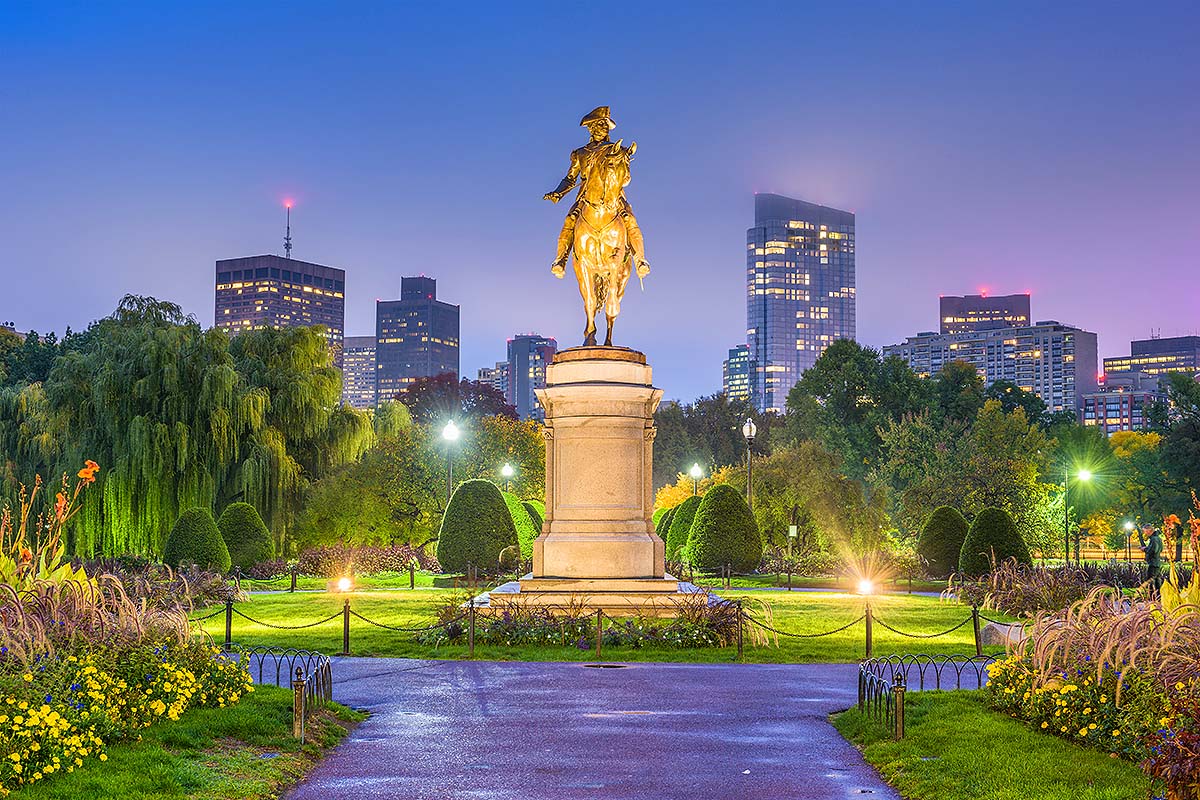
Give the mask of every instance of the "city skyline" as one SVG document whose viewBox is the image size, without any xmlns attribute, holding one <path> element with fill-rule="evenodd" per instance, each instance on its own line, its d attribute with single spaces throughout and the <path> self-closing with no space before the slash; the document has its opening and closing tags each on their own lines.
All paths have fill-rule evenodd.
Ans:
<svg viewBox="0 0 1200 800">
<path fill-rule="evenodd" d="M 1132 340 L 1195 333 L 1198 155 L 1189 144 L 1200 120 L 1195 104 L 1177 102 L 1197 90 L 1196 9 L 1164 4 L 1132 18 L 1116 9 L 1090 9 L 1084 37 L 1071 7 L 1040 9 L 1036 28 L 1018 15 L 952 7 L 772 10 L 765 29 L 754 14 L 717 23 L 712 15 L 647 10 L 610 51 L 589 50 L 566 71 L 545 66 L 570 48 L 537 31 L 579 24 L 582 10 L 494 9 L 452 23 L 418 9 L 335 14 L 301 3 L 285 20 L 255 9 L 215 11 L 203 20 L 173 8 L 81 9 L 65 14 L 34 8 L 0 10 L 0 66 L 22 80 L 4 99 L 17 125 L 0 134 L 7 151 L 22 154 L 0 167 L 0 180 L 21 190 L 0 196 L 0 264 L 7 286 L 1 316 L 21 330 L 76 330 L 109 313 L 126 291 L 176 301 L 209 326 L 212 262 L 238 253 L 282 253 L 285 198 L 293 198 L 294 258 L 349 267 L 345 334 L 371 333 L 375 300 L 396 297 L 400 276 L 424 272 L 462 307 L 462 364 L 467 375 L 495 359 L 494 345 L 515 330 L 539 330 L 572 347 L 578 325 L 575 288 L 548 275 L 561 209 L 540 200 L 563 172 L 562 153 L 586 140 L 578 116 L 601 102 L 611 105 L 619 137 L 638 142 L 637 171 L 628 193 L 643 226 L 652 273 L 626 300 L 616 342 L 646 351 L 667 397 L 687 400 L 720 390 L 722 358 L 744 336 L 745 307 L 729 300 L 744 289 L 744 234 L 757 190 L 854 211 L 858 228 L 857 339 L 879 350 L 929 326 L 940 295 L 1032 292 L 1040 315 L 1099 333 L 1101 358 L 1125 355 Z M 821 95 L 819 116 L 769 98 L 804 84 Z M 805 37 L 764 83 L 760 53 L 783 47 L 802 21 Z M 620 91 L 596 98 L 588 80 L 615 69 L 629 76 Z M 1143 292 L 1123 289 L 1149 270 L 1155 279 Z M 510 88 L 498 92 L 488 76 L 500 68 Z M 210 58 L 218 35 L 224 56 Z"/>
</svg>

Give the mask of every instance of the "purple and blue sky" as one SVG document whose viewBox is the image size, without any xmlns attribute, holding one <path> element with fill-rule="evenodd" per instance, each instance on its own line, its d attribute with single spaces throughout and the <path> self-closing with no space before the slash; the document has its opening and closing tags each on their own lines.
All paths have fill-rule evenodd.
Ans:
<svg viewBox="0 0 1200 800">
<path fill-rule="evenodd" d="M 653 270 L 643 295 L 631 285 L 617 330 L 617 342 L 645 350 L 668 397 L 687 399 L 719 390 L 721 358 L 745 336 L 745 230 L 752 222 L 753 192 L 772 191 L 857 212 L 858 339 L 877 347 L 936 326 L 938 294 L 1032 291 L 1035 319 L 1056 319 L 1099 332 L 1101 355 L 1127 353 L 1130 338 L 1198 332 L 1200 319 L 1200 7 L 1193 3 L 783 3 L 591 4 L 33 3 L 0 3 L 0 318 L 43 331 L 85 326 L 129 291 L 175 300 L 207 326 L 213 322 L 213 260 L 282 250 L 284 197 L 294 198 L 294 256 L 347 269 L 347 334 L 373 333 L 375 299 L 397 297 L 402 274 L 436 276 L 442 299 L 461 304 L 463 373 L 504 357 L 506 336 L 531 329 L 576 345 L 583 317 L 573 281 L 557 282 L 547 272 L 565 205 L 542 202 L 587 134 L 577 120 L 597 104 L 611 104 L 619 136 L 639 144 L 629 196 L 641 221 Z"/>
</svg>

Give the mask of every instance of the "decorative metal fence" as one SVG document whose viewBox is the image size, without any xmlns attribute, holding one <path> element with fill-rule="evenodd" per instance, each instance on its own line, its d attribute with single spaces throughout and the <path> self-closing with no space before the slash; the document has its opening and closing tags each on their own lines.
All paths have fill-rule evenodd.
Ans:
<svg viewBox="0 0 1200 800">
<path fill-rule="evenodd" d="M 858 679 L 858 709 L 868 714 L 892 730 L 895 738 L 900 740 L 904 735 L 904 698 L 910 687 L 918 691 L 968 688 L 981 689 L 986 682 L 986 667 L 997 659 L 989 655 L 946 655 L 902 654 L 866 659 L 860 663 Z M 965 675 L 968 686 L 963 685 Z M 917 682 L 913 686 L 914 673 Z"/>
<path fill-rule="evenodd" d="M 239 659 L 245 659 L 247 667 L 254 682 L 260 685 L 273 685 L 303 691 L 305 713 L 324 706 L 332 700 L 332 671 L 330 658 L 326 655 L 312 650 L 271 646 L 239 647 L 236 651 Z"/>
</svg>

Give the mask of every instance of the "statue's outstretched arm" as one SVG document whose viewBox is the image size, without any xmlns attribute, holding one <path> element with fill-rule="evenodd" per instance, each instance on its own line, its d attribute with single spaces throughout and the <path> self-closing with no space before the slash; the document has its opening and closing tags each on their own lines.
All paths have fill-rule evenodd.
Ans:
<svg viewBox="0 0 1200 800">
<path fill-rule="evenodd" d="M 575 186 L 577 180 L 581 170 L 580 160 L 576 154 L 572 152 L 570 166 L 567 174 L 560 182 L 558 186 L 552 191 L 544 195 L 544 199 L 549 200 L 556 203 Z"/>
</svg>

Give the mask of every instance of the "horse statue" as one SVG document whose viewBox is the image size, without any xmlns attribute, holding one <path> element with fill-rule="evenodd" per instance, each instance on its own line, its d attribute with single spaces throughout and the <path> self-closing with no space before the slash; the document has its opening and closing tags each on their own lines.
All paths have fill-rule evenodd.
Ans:
<svg viewBox="0 0 1200 800">
<path fill-rule="evenodd" d="M 574 254 L 574 267 L 586 315 L 583 346 L 596 346 L 596 314 L 603 307 L 607 322 L 606 346 L 612 346 L 612 331 L 630 275 L 636 270 L 640 279 L 649 273 L 641 232 L 623 190 L 630 183 L 630 163 L 637 148 L 636 142 L 624 148 L 621 140 L 610 142 L 608 132 L 614 125 L 608 115 L 608 108 L 601 106 L 586 116 L 580 124 L 589 127 L 593 141 L 572 153 L 570 170 L 558 187 L 544 197 L 556 203 L 579 182 L 579 192 L 561 231 L 557 257 L 551 268 L 556 277 L 563 277 L 568 256 Z"/>
</svg>

